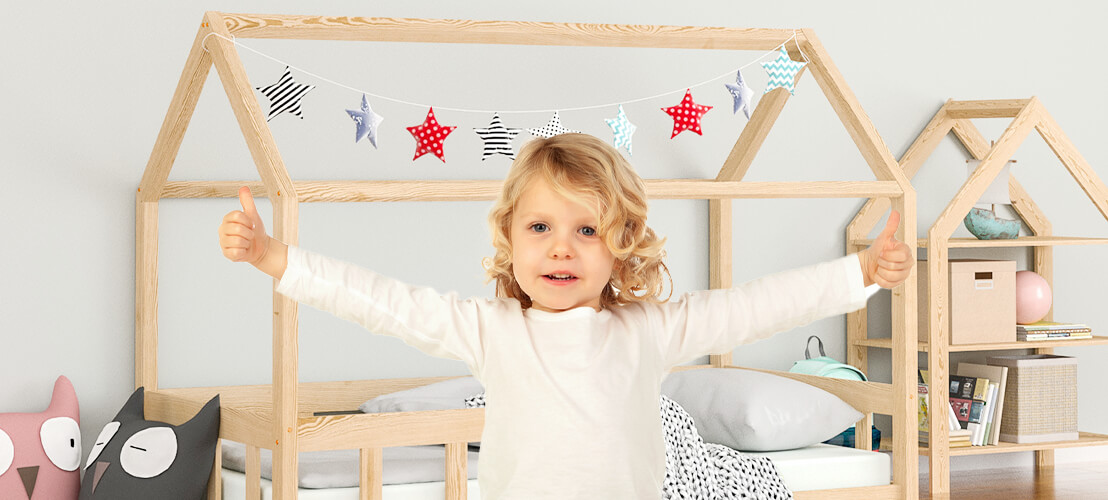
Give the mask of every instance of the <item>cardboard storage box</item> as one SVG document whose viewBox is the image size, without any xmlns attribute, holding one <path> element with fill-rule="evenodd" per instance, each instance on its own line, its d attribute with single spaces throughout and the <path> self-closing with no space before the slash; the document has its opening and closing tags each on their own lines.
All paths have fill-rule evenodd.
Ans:
<svg viewBox="0 0 1108 500">
<path fill-rule="evenodd" d="M 1032 443 L 1058 441 L 1070 441 L 1079 439 L 1077 404 L 1077 359 L 1069 356 L 1043 355 L 1003 356 L 987 357 L 987 365 L 1008 366 L 1008 378 L 1003 401 L 1003 413 L 1000 424 L 1000 441 L 1017 443 Z"/>
<path fill-rule="evenodd" d="M 950 259 L 949 264 L 947 311 L 950 344 L 972 344 L 1016 341 L 1015 281 L 1016 261 L 979 260 L 975 259 Z M 929 282 L 927 260 L 917 262 L 919 291 L 918 324 L 921 339 L 926 339 L 929 330 L 928 287 Z"/>
</svg>

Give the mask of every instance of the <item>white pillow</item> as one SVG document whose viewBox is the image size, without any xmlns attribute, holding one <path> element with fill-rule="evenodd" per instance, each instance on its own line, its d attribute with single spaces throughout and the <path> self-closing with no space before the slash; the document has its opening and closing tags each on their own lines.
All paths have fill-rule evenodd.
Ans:
<svg viewBox="0 0 1108 500">
<path fill-rule="evenodd" d="M 454 409 L 466 409 L 465 400 L 483 391 L 483 386 L 472 376 L 451 379 L 407 390 L 382 395 L 369 400 L 358 407 L 363 413 L 376 413 Z"/>
<path fill-rule="evenodd" d="M 821 389 L 785 377 L 749 370 L 725 368 L 688 369 L 672 373 L 662 383 L 662 393 L 682 406 L 690 415 L 705 442 L 721 444 L 738 450 L 755 451 L 773 451 L 800 448 L 830 439 L 856 423 L 864 415 L 836 396 Z"/>
</svg>

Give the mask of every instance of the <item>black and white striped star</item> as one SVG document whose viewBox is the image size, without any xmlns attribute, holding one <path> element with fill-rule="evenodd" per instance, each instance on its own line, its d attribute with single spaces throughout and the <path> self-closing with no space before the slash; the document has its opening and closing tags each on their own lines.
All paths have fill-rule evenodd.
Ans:
<svg viewBox="0 0 1108 500">
<path fill-rule="evenodd" d="M 287 112 L 303 118 L 300 107 L 300 100 L 316 86 L 296 83 L 292 78 L 290 69 L 287 67 L 278 82 L 264 87 L 255 87 L 270 100 L 270 110 L 267 118 L 267 122 L 280 113 Z"/>
<path fill-rule="evenodd" d="M 516 128 L 507 128 L 503 126 L 498 113 L 494 113 L 492 120 L 487 128 L 474 128 L 475 132 L 484 142 L 484 148 L 482 158 L 484 160 L 490 156 L 497 154 L 503 154 L 514 160 L 515 154 L 511 141 L 523 130 Z"/>
</svg>

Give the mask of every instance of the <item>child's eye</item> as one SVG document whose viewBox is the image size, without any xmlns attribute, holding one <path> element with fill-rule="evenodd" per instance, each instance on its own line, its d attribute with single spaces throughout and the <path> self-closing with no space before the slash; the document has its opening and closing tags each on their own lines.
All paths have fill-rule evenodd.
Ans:
<svg viewBox="0 0 1108 500">
<path fill-rule="evenodd" d="M 546 224 L 542 223 L 534 223 L 529 227 L 532 231 L 539 232 L 544 232 L 548 230 L 548 226 Z"/>
<path fill-rule="evenodd" d="M 595 228 L 586 226 L 586 227 L 581 228 L 581 233 L 586 236 L 595 236 L 596 234 L 596 230 Z"/>
</svg>

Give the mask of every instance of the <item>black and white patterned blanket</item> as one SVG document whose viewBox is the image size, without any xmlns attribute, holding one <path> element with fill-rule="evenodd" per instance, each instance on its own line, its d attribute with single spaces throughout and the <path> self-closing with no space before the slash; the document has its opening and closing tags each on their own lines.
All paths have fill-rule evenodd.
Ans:
<svg viewBox="0 0 1108 500">
<path fill-rule="evenodd" d="M 793 499 L 791 492 L 782 482 L 771 460 L 765 457 L 752 457 L 726 446 L 703 442 L 690 415 L 678 404 L 665 396 L 660 396 L 660 408 L 665 436 L 666 456 L 666 475 L 663 482 L 663 499 L 668 500 L 730 500 L 734 499 L 785 500 Z M 465 400 L 468 408 L 484 407 L 484 393 L 482 393 Z"/>
</svg>

